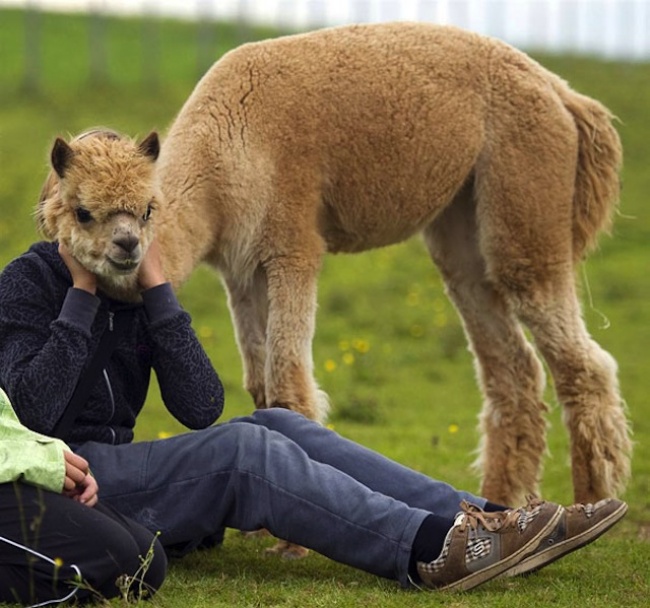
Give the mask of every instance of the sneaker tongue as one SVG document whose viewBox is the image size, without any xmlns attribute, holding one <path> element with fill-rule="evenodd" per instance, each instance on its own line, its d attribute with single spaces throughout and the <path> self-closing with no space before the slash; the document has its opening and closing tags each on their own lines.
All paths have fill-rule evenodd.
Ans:
<svg viewBox="0 0 650 608">
<path fill-rule="evenodd" d="M 454 522 L 454 526 L 458 526 L 459 525 L 465 520 L 466 514 L 463 512 L 459 512 L 456 516 Z"/>
</svg>

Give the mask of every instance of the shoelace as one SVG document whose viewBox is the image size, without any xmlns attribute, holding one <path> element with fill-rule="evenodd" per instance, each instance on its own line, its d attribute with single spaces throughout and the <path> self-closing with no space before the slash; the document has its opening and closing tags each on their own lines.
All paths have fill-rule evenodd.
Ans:
<svg viewBox="0 0 650 608">
<path fill-rule="evenodd" d="M 526 502 L 525 509 L 533 509 L 537 507 L 542 505 L 545 501 L 536 496 L 531 494 L 526 496 Z"/>
<path fill-rule="evenodd" d="M 587 518 L 591 518 L 593 515 L 596 508 L 596 505 L 590 503 L 586 504 L 578 503 L 565 508 L 568 513 L 572 513 L 582 511 Z"/>
<path fill-rule="evenodd" d="M 486 512 L 477 506 L 463 500 L 460 506 L 465 515 L 459 524 L 460 530 L 464 532 L 468 527 L 472 530 L 477 530 L 480 526 L 489 531 L 494 532 L 507 527 L 519 527 L 518 525 L 520 514 L 518 510 L 512 510 L 493 512 Z"/>
<path fill-rule="evenodd" d="M 590 518 L 592 517 L 596 509 L 606 503 L 608 499 L 604 499 L 595 504 L 589 503 L 577 503 L 567 507 L 565 509 L 567 513 L 583 512 L 586 518 Z M 532 495 L 527 497 L 527 503 L 525 507 L 526 510 L 531 510 L 541 505 L 544 501 Z"/>
</svg>

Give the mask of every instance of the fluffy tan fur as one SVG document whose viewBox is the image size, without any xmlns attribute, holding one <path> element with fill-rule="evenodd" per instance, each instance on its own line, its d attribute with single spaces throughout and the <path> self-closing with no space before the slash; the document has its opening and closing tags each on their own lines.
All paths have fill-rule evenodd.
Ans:
<svg viewBox="0 0 650 608">
<path fill-rule="evenodd" d="M 159 152 L 159 141 L 154 133 L 139 145 L 107 129 L 92 129 L 78 136 L 69 144 L 58 137 L 51 152 L 52 169 L 43 187 L 36 213 L 37 224 L 45 237 L 65 243 L 78 261 L 97 275 L 99 287 L 116 298 L 129 301 L 139 299 L 136 270 L 153 237 L 153 230 L 148 221 L 159 197 L 156 187 L 154 164 Z"/>
<path fill-rule="evenodd" d="M 522 53 L 501 42 L 450 27 L 403 23 L 342 27 L 244 45 L 223 56 L 202 79 L 171 126 L 156 164 L 161 194 L 151 221 L 141 226 L 145 248 L 151 224 L 163 242 L 167 275 L 178 286 L 202 260 L 219 269 L 226 287 L 245 369 L 245 384 L 258 407 L 284 406 L 321 420 L 326 416 L 327 400 L 314 381 L 311 346 L 315 324 L 317 278 L 324 253 L 357 252 L 397 243 L 420 232 L 464 324 L 485 398 L 482 416 L 482 495 L 509 505 L 538 490 L 546 439 L 543 367 L 521 327 L 527 325 L 552 374 L 570 435 L 575 499 L 588 502 L 622 491 L 628 477 L 631 445 L 613 359 L 591 339 L 583 321 L 575 285 L 575 266 L 595 244 L 599 232 L 608 228 L 618 198 L 621 145 L 606 107 L 571 90 L 567 84 Z M 59 180 L 59 194 L 47 197 L 40 214 L 51 238 L 65 238 L 73 250 L 101 252 L 111 237 L 100 236 L 104 219 L 133 199 L 133 231 L 156 186 L 138 158 L 131 171 L 95 171 L 96 155 L 122 164 L 117 142 L 98 141 L 95 149 L 72 154 L 70 172 Z M 72 210 L 80 202 L 97 212 L 97 232 L 76 225 Z M 139 150 L 132 141 L 121 140 L 127 150 Z"/>
</svg>

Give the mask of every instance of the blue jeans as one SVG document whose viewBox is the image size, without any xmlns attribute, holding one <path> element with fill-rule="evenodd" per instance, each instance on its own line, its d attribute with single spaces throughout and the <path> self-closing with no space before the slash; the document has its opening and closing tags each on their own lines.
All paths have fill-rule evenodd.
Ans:
<svg viewBox="0 0 650 608">
<path fill-rule="evenodd" d="M 268 529 L 274 536 L 310 548 L 330 558 L 371 573 L 408 584 L 408 568 L 413 540 L 424 518 L 432 513 L 449 519 L 449 528 L 463 498 L 483 507 L 486 500 L 430 478 L 397 463 L 291 411 L 274 407 L 209 428 L 161 440 L 113 446 L 91 442 L 79 446 L 76 451 L 88 460 L 98 482 L 101 500 L 155 532 L 160 532 L 162 545 L 197 544 L 202 539 L 220 533 L 226 527 L 244 530 Z"/>
</svg>

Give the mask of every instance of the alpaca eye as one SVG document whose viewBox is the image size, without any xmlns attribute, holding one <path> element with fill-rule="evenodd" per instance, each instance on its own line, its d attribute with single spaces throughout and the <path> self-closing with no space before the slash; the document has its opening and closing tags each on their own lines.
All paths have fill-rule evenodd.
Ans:
<svg viewBox="0 0 650 608">
<path fill-rule="evenodd" d="M 82 207 L 78 207 L 75 209 L 76 219 L 81 223 L 87 223 L 92 220 L 92 216 L 90 212 L 86 209 Z"/>
<path fill-rule="evenodd" d="M 153 207 L 150 203 L 147 207 L 146 211 L 142 217 L 144 221 L 145 221 L 149 220 L 153 209 Z"/>
</svg>

